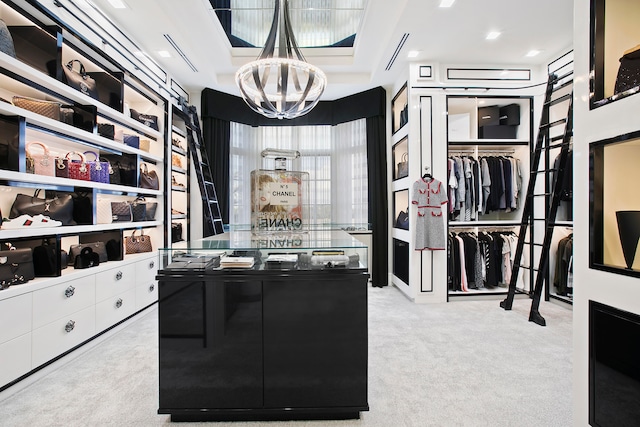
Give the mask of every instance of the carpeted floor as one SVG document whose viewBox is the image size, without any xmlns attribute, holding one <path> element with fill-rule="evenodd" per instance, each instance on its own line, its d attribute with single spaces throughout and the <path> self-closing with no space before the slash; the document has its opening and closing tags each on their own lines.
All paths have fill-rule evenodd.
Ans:
<svg viewBox="0 0 640 427">
<path fill-rule="evenodd" d="M 193 427 L 208 425 L 241 427 L 250 426 L 334 427 L 341 426 L 375 427 L 462 426 L 572 426 L 571 368 L 572 314 L 570 310 L 555 304 L 542 302 L 541 312 L 548 322 L 546 328 L 527 322 L 530 299 L 515 300 L 513 311 L 507 312 L 499 308 L 498 301 L 465 301 L 434 305 L 420 305 L 410 302 L 395 287 L 369 288 L 369 412 L 363 412 L 360 420 L 341 421 L 283 422 L 189 423 Z M 172 424 L 168 415 L 157 415 L 158 365 L 157 310 L 153 308 L 129 322 L 126 326 L 83 354 L 69 358 L 68 362 L 16 393 L 9 390 L 0 394 L 0 425 L 16 427 L 61 426 L 156 426 Z"/>
</svg>

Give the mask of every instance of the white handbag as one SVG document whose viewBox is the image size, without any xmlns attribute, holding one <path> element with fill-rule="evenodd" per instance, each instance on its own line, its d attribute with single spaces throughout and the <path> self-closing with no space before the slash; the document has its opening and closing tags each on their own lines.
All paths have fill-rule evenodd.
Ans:
<svg viewBox="0 0 640 427">
<path fill-rule="evenodd" d="M 108 224 L 112 223 L 112 217 L 111 200 L 107 199 L 98 199 L 97 204 L 97 224 Z"/>
</svg>

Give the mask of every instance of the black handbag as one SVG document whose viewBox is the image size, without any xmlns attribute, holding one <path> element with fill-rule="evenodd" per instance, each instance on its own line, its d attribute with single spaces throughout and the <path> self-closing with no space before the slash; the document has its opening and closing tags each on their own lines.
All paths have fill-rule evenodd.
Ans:
<svg viewBox="0 0 640 427">
<path fill-rule="evenodd" d="M 98 128 L 98 134 L 103 137 L 112 140 L 114 139 L 115 131 L 115 127 L 113 124 L 107 123 L 98 123 L 97 130 Z"/>
<path fill-rule="evenodd" d="M 109 261 L 116 261 L 122 259 L 122 244 L 120 240 L 111 239 L 106 242 L 106 248 Z"/>
<path fill-rule="evenodd" d="M 99 255 L 92 250 L 91 247 L 84 247 L 79 254 L 75 257 L 73 265 L 75 269 L 83 269 L 98 266 L 100 263 L 100 259 Z"/>
<path fill-rule="evenodd" d="M 398 163 L 397 168 L 397 179 L 403 178 L 408 176 L 408 153 L 404 153 L 402 156 L 401 162 Z"/>
<path fill-rule="evenodd" d="M 63 68 L 65 83 L 77 90 L 95 99 L 99 99 L 96 83 L 94 79 L 86 73 L 84 66 L 81 61 L 75 59 L 68 62 Z M 79 63 L 79 71 L 74 70 L 74 65 Z"/>
<path fill-rule="evenodd" d="M 33 260 L 35 277 L 54 277 L 58 275 L 58 249 L 56 244 L 51 244 L 49 240 L 45 238 L 40 245 L 35 247 L 33 250 Z"/>
<path fill-rule="evenodd" d="M 140 168 L 140 174 L 139 187 L 144 189 L 159 190 L 159 180 L 157 174 L 154 170 L 149 171 L 146 163 L 141 163 Z"/>
<path fill-rule="evenodd" d="M 41 190 L 37 189 L 33 196 L 18 194 L 15 199 L 12 205 L 9 217 L 11 219 L 16 218 L 21 215 L 26 214 L 33 216 L 41 214 L 49 217 L 54 220 L 61 221 L 63 225 L 77 225 L 73 218 L 73 202 L 71 194 L 62 195 L 51 198 L 40 199 L 38 196 Z"/>
<path fill-rule="evenodd" d="M 133 221 L 136 222 L 146 221 L 147 209 L 147 207 L 145 203 L 140 203 L 136 201 L 134 201 L 131 205 L 131 206 Z"/>
<path fill-rule="evenodd" d="M 112 222 L 133 222 L 133 216 L 131 204 L 125 201 L 121 202 L 111 202 Z"/>
<path fill-rule="evenodd" d="M 85 248 L 90 248 L 92 252 L 98 256 L 99 262 L 108 262 L 108 254 L 106 248 L 105 242 L 92 242 L 90 243 L 84 243 L 76 245 L 71 245 L 69 252 L 69 264 L 75 264 L 77 256 L 80 255 Z"/>
<path fill-rule="evenodd" d="M 132 187 L 136 187 L 137 175 L 134 164 L 130 162 L 127 164 L 122 164 L 121 162 L 117 161 L 114 168 L 117 168 L 121 185 L 134 186 Z"/>
<path fill-rule="evenodd" d="M 396 227 L 399 228 L 407 230 L 409 229 L 409 220 L 408 209 L 406 213 L 405 211 L 400 211 L 397 218 L 396 223 Z"/>
<path fill-rule="evenodd" d="M 144 114 L 140 113 L 134 109 L 130 109 L 130 114 L 132 118 L 148 126 L 157 131 L 159 130 L 158 121 L 158 117 L 154 115 Z"/>
<path fill-rule="evenodd" d="M 143 221 L 151 221 L 155 220 L 155 218 L 157 207 L 157 202 L 151 202 L 146 200 L 144 196 L 140 196 L 135 199 L 133 203 L 134 217 L 134 221 L 136 221 L 136 215 L 135 210 L 137 205 L 145 205 L 145 215 Z"/>
<path fill-rule="evenodd" d="M 171 224 L 171 241 L 172 243 L 179 242 L 183 240 L 182 234 L 183 232 L 181 223 L 175 223 L 175 222 Z"/>
<path fill-rule="evenodd" d="M 31 248 L 17 249 L 8 243 L 9 249 L 5 250 L 0 250 L 0 290 L 5 289 L 13 285 L 23 284 L 35 278 L 32 252 Z"/>
<path fill-rule="evenodd" d="M 79 192 L 72 195 L 73 199 L 73 218 L 77 224 L 84 225 L 89 225 L 93 224 L 93 219 L 92 200 L 91 193 L 83 192 Z"/>
</svg>

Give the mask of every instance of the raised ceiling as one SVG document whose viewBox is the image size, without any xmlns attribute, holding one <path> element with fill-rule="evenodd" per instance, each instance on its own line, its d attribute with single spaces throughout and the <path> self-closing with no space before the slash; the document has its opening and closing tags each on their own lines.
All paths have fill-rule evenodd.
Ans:
<svg viewBox="0 0 640 427">
<path fill-rule="evenodd" d="M 331 100 L 378 86 L 388 86 L 406 75 L 409 61 L 465 65 L 516 66 L 520 65 L 545 64 L 572 47 L 573 21 L 573 0 L 458 0 L 449 8 L 439 8 L 440 0 L 291 0 L 300 8 L 336 9 L 338 4 L 363 3 L 362 21 L 354 26 L 357 30 L 353 47 L 307 48 L 303 52 L 308 61 L 322 68 L 328 76 L 328 87 L 322 99 Z M 234 83 L 234 75 L 239 66 L 255 58 L 259 53 L 259 48 L 232 46 L 209 0 L 125 0 L 127 9 L 114 9 L 107 0 L 92 0 L 98 7 L 128 34 L 177 81 L 190 92 L 197 93 L 207 87 L 234 94 L 239 93 Z M 270 24 L 272 14 L 263 4 L 274 0 L 238 0 L 232 2 L 238 7 L 262 9 Z M 302 40 L 323 25 L 311 23 L 295 29 L 297 39 Z M 501 33 L 496 40 L 486 40 L 486 34 L 495 30 Z M 170 52 L 171 58 L 162 58 L 156 53 L 163 50 Z M 525 56 L 531 49 L 542 52 L 533 58 Z M 417 57 L 409 59 L 407 55 L 410 50 L 417 51 Z M 169 44 L 164 34 L 169 35 L 176 45 Z"/>
</svg>

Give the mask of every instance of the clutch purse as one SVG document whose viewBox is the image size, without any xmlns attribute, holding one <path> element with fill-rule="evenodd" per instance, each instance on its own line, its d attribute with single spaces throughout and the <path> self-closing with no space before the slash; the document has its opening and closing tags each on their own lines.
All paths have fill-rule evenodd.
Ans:
<svg viewBox="0 0 640 427">
<path fill-rule="evenodd" d="M 22 96 L 13 96 L 12 100 L 14 105 L 16 106 L 58 121 L 61 119 L 61 103 L 36 99 Z"/>
<path fill-rule="evenodd" d="M 23 284 L 35 278 L 33 261 L 32 250 L 28 248 L 22 249 L 17 249 L 8 243 L 9 249 L 0 251 L 0 289 L 5 289 L 13 285 Z"/>
</svg>

